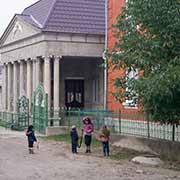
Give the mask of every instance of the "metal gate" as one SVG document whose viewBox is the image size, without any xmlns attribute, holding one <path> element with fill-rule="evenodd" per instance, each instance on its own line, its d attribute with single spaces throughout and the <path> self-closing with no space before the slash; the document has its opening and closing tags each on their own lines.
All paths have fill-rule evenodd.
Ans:
<svg viewBox="0 0 180 180">
<path fill-rule="evenodd" d="M 35 91 L 34 90 L 33 97 L 33 125 L 35 129 L 41 133 L 45 133 L 46 128 L 48 125 L 48 95 L 46 94 L 42 85 L 39 85 Z"/>
<path fill-rule="evenodd" d="M 23 96 L 19 98 L 18 101 L 18 117 L 17 122 L 14 117 L 13 119 L 14 121 L 11 128 L 21 130 L 27 128 L 29 125 L 29 99 L 25 96 Z"/>
</svg>

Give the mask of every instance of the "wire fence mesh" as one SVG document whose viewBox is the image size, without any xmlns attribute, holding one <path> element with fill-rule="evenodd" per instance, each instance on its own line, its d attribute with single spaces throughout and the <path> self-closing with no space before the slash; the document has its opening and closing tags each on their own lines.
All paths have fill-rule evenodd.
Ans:
<svg viewBox="0 0 180 180">
<path fill-rule="evenodd" d="M 180 141 L 180 125 L 177 126 L 169 124 L 160 124 L 159 122 L 149 121 L 145 118 L 144 114 L 140 113 L 129 114 L 121 112 L 114 112 L 102 110 L 88 110 L 72 109 L 68 110 L 64 108 L 60 108 L 55 110 L 51 108 L 48 112 L 48 118 L 44 119 L 43 125 L 44 130 L 41 132 L 45 132 L 45 128 L 49 127 L 58 126 L 66 126 L 70 129 L 72 125 L 76 125 L 79 129 L 83 127 L 82 119 L 86 116 L 90 118 L 94 125 L 95 130 L 99 130 L 103 125 L 107 125 L 111 132 L 111 134 L 119 134 L 126 135 L 139 136 L 147 138 L 154 138 L 167 140 L 174 141 Z M 0 112 L 0 125 L 8 128 L 17 127 L 20 129 L 22 129 L 28 126 L 28 122 L 23 120 L 19 114 L 15 113 L 4 112 Z M 42 116 L 40 121 L 43 121 L 42 117 L 46 116 Z"/>
</svg>

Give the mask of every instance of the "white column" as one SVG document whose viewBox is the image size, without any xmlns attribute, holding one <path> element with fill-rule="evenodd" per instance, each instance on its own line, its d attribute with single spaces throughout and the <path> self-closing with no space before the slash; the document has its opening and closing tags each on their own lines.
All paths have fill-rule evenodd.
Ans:
<svg viewBox="0 0 180 180">
<path fill-rule="evenodd" d="M 20 96 L 21 98 L 24 94 L 25 96 L 24 83 L 24 62 L 22 61 L 20 61 L 20 80 L 19 84 L 20 88 L 19 87 L 20 91 Z"/>
<path fill-rule="evenodd" d="M 5 63 L 3 66 L 3 78 L 2 91 L 2 95 L 3 103 L 2 101 L 3 107 L 3 111 L 6 111 L 7 109 L 7 66 Z"/>
<path fill-rule="evenodd" d="M 44 85 L 45 93 L 49 94 L 48 95 L 48 108 L 50 108 L 51 104 L 51 80 L 50 65 L 50 58 L 48 57 L 47 56 L 44 60 Z"/>
<path fill-rule="evenodd" d="M 40 82 L 40 58 L 37 57 L 36 62 L 36 88 L 39 86 Z"/>
<path fill-rule="evenodd" d="M 32 85 L 33 87 L 32 86 L 33 92 L 34 92 L 36 88 L 36 60 L 33 60 L 33 78 Z"/>
<path fill-rule="evenodd" d="M 13 111 L 16 112 L 17 112 L 17 108 L 18 94 L 18 75 L 17 66 L 17 62 L 14 62 L 13 67 Z"/>
<path fill-rule="evenodd" d="M 12 64 L 10 63 L 8 63 L 8 86 L 7 90 L 8 96 L 7 94 L 8 100 L 7 102 L 8 106 L 8 110 L 10 113 L 11 109 L 12 98 L 11 94 L 12 96 L 11 90 L 12 92 L 12 86 L 13 88 L 12 83 Z"/>
<path fill-rule="evenodd" d="M 60 75 L 59 65 L 60 57 L 55 57 L 54 60 L 54 109 L 58 108 L 59 106 L 59 90 L 60 78 L 59 79 Z"/>
<path fill-rule="evenodd" d="M 27 93 L 27 97 L 29 100 L 29 105 L 30 109 L 31 107 L 30 104 L 31 106 L 32 96 L 32 68 L 31 63 L 33 63 L 29 60 L 27 60 L 27 80 L 26 87 Z"/>
</svg>

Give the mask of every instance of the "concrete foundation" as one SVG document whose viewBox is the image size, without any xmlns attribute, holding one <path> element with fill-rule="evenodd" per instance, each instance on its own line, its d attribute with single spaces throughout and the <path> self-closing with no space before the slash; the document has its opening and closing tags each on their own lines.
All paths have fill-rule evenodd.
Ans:
<svg viewBox="0 0 180 180">
<path fill-rule="evenodd" d="M 179 162 L 180 158 L 180 143 L 178 142 L 174 142 L 165 140 L 155 139 L 149 139 L 145 138 L 133 137 L 135 140 L 136 138 L 136 143 L 138 140 L 139 144 L 143 144 L 143 145 L 148 147 L 149 148 L 159 156 L 165 158 L 165 159 L 178 160 Z M 111 143 L 113 143 L 118 142 L 122 140 L 127 139 L 127 140 L 132 138 L 131 136 L 126 136 L 114 135 L 112 136 L 111 137 Z M 135 144 L 129 145 L 128 149 L 132 149 Z"/>
</svg>

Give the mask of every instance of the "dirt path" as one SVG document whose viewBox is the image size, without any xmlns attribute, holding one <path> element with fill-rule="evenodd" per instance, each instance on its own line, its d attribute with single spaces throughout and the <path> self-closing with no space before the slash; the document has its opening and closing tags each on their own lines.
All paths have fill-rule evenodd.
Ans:
<svg viewBox="0 0 180 180">
<path fill-rule="evenodd" d="M 24 132 L 18 133 L 16 132 L 6 131 L 0 128 L 0 180 L 90 180 L 88 179 L 95 180 L 167 180 L 180 179 L 180 172 L 178 172 L 157 168 L 144 167 L 140 165 L 133 164 L 129 162 L 125 161 L 113 161 L 108 159 L 102 158 L 104 157 L 99 158 L 86 155 L 82 152 L 77 155 L 72 155 L 70 152 L 70 146 L 66 144 L 61 142 L 45 141 L 41 140 L 40 145 L 40 149 L 36 150 L 36 154 L 32 155 L 28 155 L 26 138 Z"/>
</svg>

